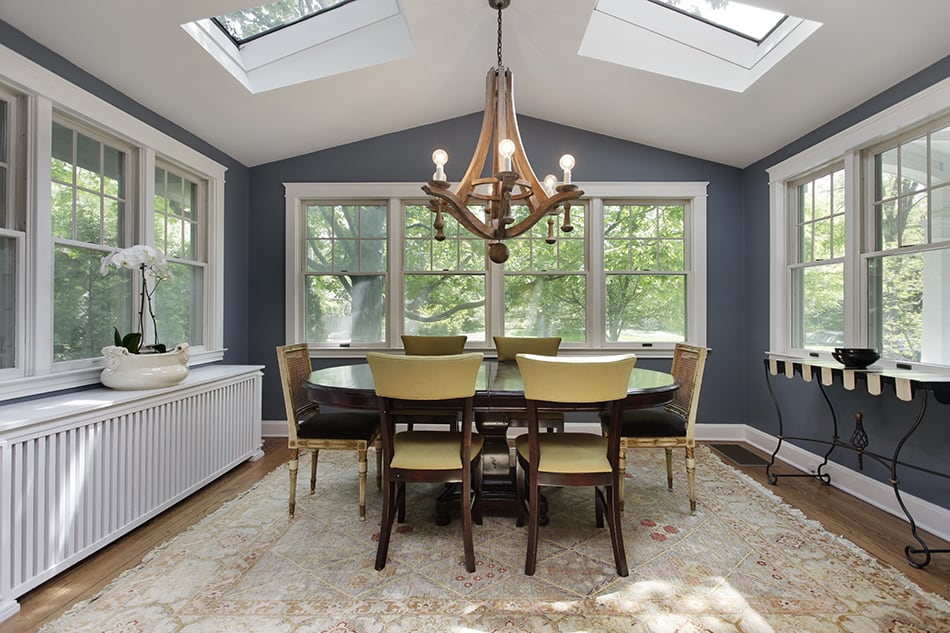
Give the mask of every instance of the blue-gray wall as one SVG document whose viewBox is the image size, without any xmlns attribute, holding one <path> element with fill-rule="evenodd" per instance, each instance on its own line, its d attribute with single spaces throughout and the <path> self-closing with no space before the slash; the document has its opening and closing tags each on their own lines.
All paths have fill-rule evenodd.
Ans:
<svg viewBox="0 0 950 633">
<path fill-rule="evenodd" d="M 738 169 L 522 116 L 518 124 L 533 167 L 541 173 L 555 170 L 558 158 L 569 150 L 578 161 L 573 177 L 578 181 L 708 181 L 708 316 L 708 344 L 712 349 L 702 403 L 703 420 L 734 423 L 742 418 L 742 397 L 736 397 L 735 382 L 729 368 L 738 362 L 743 343 L 741 312 L 735 308 L 743 304 L 741 277 L 743 273 L 741 173 Z M 252 168 L 250 233 L 255 236 L 255 264 L 251 272 L 249 322 L 254 336 L 250 344 L 251 359 L 274 366 L 276 345 L 284 344 L 284 182 L 423 182 L 432 174 L 431 150 L 443 146 L 450 155 L 449 173 L 461 174 L 473 153 L 481 122 L 481 113 L 475 114 Z M 264 381 L 264 419 L 284 419 L 279 377 L 270 370 Z M 654 364 L 644 360 L 642 366 Z"/>
<path fill-rule="evenodd" d="M 744 320 L 747 325 L 744 349 L 736 364 L 746 388 L 743 422 L 773 435 L 778 433 L 777 415 L 766 387 L 763 365 L 763 352 L 769 349 L 769 195 L 766 169 L 949 77 L 950 60 L 949 56 L 767 157 L 744 169 L 742 174 L 744 241 Z M 919 400 L 901 404 L 890 390 L 878 398 L 859 391 L 863 385 L 859 382 L 859 390 L 847 392 L 838 384 L 828 390 L 839 421 L 839 436 L 847 443 L 855 426 L 855 413 L 861 412 L 870 440 L 867 450 L 891 456 L 896 443 L 910 427 L 920 409 Z M 815 383 L 806 384 L 799 378 L 791 381 L 779 376 L 772 379 L 781 408 L 786 434 L 810 437 L 831 437 L 831 417 Z M 925 419 L 901 452 L 901 460 L 939 472 L 948 473 L 946 448 L 950 439 L 950 406 L 937 404 L 931 400 Z M 899 473 L 902 489 L 945 507 L 950 507 L 949 480 L 902 467 Z M 889 479 L 889 472 L 877 462 L 865 459 L 865 472 L 885 482 Z M 857 469 L 857 456 L 852 451 L 837 449 L 833 456 L 834 461 Z M 812 443 L 796 442 L 808 451 L 823 452 L 824 447 Z"/>
<path fill-rule="evenodd" d="M 138 103 L 28 37 L 0 19 L 0 43 L 173 138 L 213 159 L 227 168 L 225 190 L 224 262 L 226 271 L 224 293 L 225 311 L 224 344 L 227 349 L 224 361 L 231 364 L 249 364 L 247 306 L 249 302 L 247 285 L 248 253 L 248 168 L 236 160 L 204 141 L 196 135 L 178 126 Z"/>
</svg>

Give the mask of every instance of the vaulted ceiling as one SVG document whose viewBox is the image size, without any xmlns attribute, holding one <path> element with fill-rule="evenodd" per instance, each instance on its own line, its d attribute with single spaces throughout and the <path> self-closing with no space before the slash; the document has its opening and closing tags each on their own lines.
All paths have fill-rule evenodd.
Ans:
<svg viewBox="0 0 950 633">
<path fill-rule="evenodd" d="M 496 14 L 484 0 L 398 0 L 415 51 L 408 57 L 254 94 L 221 67 L 180 25 L 260 3 L 253 0 L 169 0 L 164 2 L 25 0 L 0 3 L 0 19 L 108 84 L 246 164 L 252 166 L 480 111 L 484 108 L 484 73 L 495 64 Z M 513 0 L 504 13 L 504 63 L 514 72 L 517 113 L 739 167 L 752 163 L 950 54 L 950 2 L 943 0 L 751 0 L 745 2 L 820 23 L 821 27 L 742 93 L 578 55 L 597 0 Z M 629 47 L 643 41 L 631 37 Z"/>
</svg>

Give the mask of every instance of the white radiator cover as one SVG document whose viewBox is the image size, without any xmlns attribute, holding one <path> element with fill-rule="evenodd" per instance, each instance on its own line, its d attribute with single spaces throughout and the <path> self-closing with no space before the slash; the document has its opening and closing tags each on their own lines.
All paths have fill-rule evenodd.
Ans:
<svg viewBox="0 0 950 633">
<path fill-rule="evenodd" d="M 261 457 L 261 366 L 213 366 L 193 368 L 185 381 L 174 387 L 150 391 L 88 390 L 0 406 L 0 621 L 19 611 L 16 598 L 137 527 L 242 462 Z"/>
</svg>

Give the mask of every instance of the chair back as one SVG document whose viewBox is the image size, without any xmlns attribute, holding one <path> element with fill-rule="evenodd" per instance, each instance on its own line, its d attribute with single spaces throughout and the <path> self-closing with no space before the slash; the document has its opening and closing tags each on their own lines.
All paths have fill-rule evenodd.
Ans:
<svg viewBox="0 0 950 633">
<path fill-rule="evenodd" d="M 521 353 L 548 356 L 557 356 L 561 338 L 557 337 L 515 337 L 493 336 L 494 341 L 497 352 L 498 361 L 514 361 L 517 354 Z"/>
<path fill-rule="evenodd" d="M 429 336 L 401 335 L 406 355 L 449 355 L 462 354 L 468 337 L 464 335 L 452 336 Z"/>
<path fill-rule="evenodd" d="M 529 400 L 568 403 L 595 403 L 619 400 L 626 398 L 630 375 L 637 358 L 634 354 L 596 356 L 554 357 L 529 354 L 519 354 L 515 357 L 523 379 L 525 398 Z"/>
<path fill-rule="evenodd" d="M 692 437 L 695 429 L 695 420 L 708 350 L 704 347 L 678 343 L 675 347 L 671 373 L 680 385 L 671 402 L 666 405 L 666 409 L 683 417 L 687 423 L 687 437 Z"/>
<path fill-rule="evenodd" d="M 317 411 L 320 407 L 310 399 L 302 383 L 312 371 L 311 361 L 307 343 L 299 343 L 276 347 L 277 357 L 283 392 L 288 425 L 288 437 L 291 443 L 296 442 L 297 438 L 297 421 L 306 414 Z"/>
<path fill-rule="evenodd" d="M 474 396 L 477 375 L 483 359 L 483 353 L 477 352 L 449 355 L 402 356 L 369 351 L 366 356 L 372 372 L 377 396 L 402 400 L 447 400 Z"/>
</svg>

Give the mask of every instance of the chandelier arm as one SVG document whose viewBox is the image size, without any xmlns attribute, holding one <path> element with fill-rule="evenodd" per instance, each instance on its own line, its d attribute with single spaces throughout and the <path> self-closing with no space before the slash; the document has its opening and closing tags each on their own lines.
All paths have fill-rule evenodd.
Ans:
<svg viewBox="0 0 950 633">
<path fill-rule="evenodd" d="M 497 74 L 496 69 L 490 68 L 486 80 L 486 88 L 485 107 L 482 125 L 474 153 L 468 167 L 455 192 L 461 200 L 467 200 L 475 185 L 475 181 L 480 177 L 492 144 L 494 127 L 495 106 L 497 98 L 496 90 Z"/>
<path fill-rule="evenodd" d="M 513 75 L 510 70 L 505 69 L 504 77 L 506 105 L 505 112 L 505 124 L 512 140 L 515 145 L 515 150 L 512 156 L 512 165 L 522 179 L 527 180 L 531 193 L 527 201 L 530 208 L 536 208 L 544 203 L 544 190 L 531 166 L 525 151 L 521 137 L 516 114 L 513 87 Z"/>
<path fill-rule="evenodd" d="M 542 206 L 538 207 L 528 215 L 515 224 L 508 226 L 505 231 L 504 239 L 508 239 L 516 237 L 526 232 L 536 224 L 546 215 L 553 215 L 557 213 L 555 210 L 559 206 L 571 201 L 578 199 L 585 194 L 582 190 L 577 189 L 572 191 L 567 191 L 556 194 L 548 199 Z"/>
<path fill-rule="evenodd" d="M 440 199 L 447 203 L 442 210 L 451 216 L 470 232 L 484 239 L 495 239 L 495 229 L 476 218 L 461 199 L 448 189 L 433 189 L 429 183 L 422 186 L 422 190 L 429 195 Z"/>
</svg>

